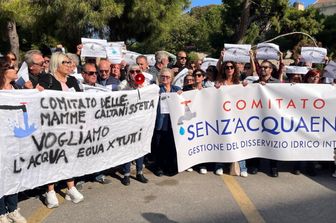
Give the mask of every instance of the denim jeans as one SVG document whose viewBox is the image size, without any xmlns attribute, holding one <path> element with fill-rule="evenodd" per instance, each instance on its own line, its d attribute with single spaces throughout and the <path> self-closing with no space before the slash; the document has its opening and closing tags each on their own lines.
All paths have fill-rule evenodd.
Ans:
<svg viewBox="0 0 336 223">
<path fill-rule="evenodd" d="M 0 200 L 0 215 L 3 215 L 7 213 L 10 213 L 16 210 L 17 209 L 18 199 L 18 194 L 14 194 L 10 195 L 7 195 L 3 196 Z"/>
<path fill-rule="evenodd" d="M 247 160 L 242 160 L 238 162 L 240 167 L 240 172 L 247 172 L 246 161 Z"/>
<path fill-rule="evenodd" d="M 143 163 L 144 157 L 141 157 L 135 160 L 136 164 L 136 166 L 137 174 L 141 174 L 142 172 L 143 167 Z M 131 162 L 130 162 L 123 164 L 123 171 L 125 176 L 129 176 L 130 174 L 130 172 Z"/>
</svg>

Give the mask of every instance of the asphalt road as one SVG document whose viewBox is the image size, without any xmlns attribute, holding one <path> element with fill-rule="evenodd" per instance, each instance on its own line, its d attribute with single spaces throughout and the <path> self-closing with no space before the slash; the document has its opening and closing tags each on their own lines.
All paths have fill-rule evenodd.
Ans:
<svg viewBox="0 0 336 223">
<path fill-rule="evenodd" d="M 113 183 L 106 185 L 102 185 L 96 182 L 89 182 L 84 185 L 83 193 L 85 197 L 84 202 L 77 204 L 62 200 L 59 207 L 55 209 L 47 209 L 38 197 L 32 196 L 37 191 L 21 194 L 22 200 L 19 204 L 22 214 L 31 222 L 59 223 L 96 222 L 108 222 L 163 223 L 194 223 L 253 222 L 328 222 L 332 223 L 336 222 L 336 178 L 331 178 L 331 169 L 319 170 L 317 176 L 311 177 L 302 174 L 297 176 L 292 174 L 285 169 L 281 170 L 279 178 L 272 178 L 260 171 L 257 175 L 251 175 L 247 178 L 228 176 L 230 175 L 216 176 L 212 171 L 203 176 L 197 172 L 183 172 L 171 177 L 167 176 L 158 177 L 148 170 L 144 173 L 149 180 L 149 184 L 143 184 L 132 178 L 130 186 L 125 186 L 120 183 L 120 173 L 111 172 L 112 176 L 107 176 Z"/>
</svg>

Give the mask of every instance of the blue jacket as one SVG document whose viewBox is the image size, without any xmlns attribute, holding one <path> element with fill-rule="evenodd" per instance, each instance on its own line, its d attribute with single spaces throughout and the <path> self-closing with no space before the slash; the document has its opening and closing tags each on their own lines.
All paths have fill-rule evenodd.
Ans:
<svg viewBox="0 0 336 223">
<path fill-rule="evenodd" d="M 160 101 L 159 101 L 157 109 L 157 114 L 156 121 L 155 130 L 167 131 L 171 128 L 170 115 L 168 114 L 161 114 L 160 105 Z M 177 86 L 173 85 L 171 87 L 171 91 L 169 92 L 176 92 L 180 90 L 181 90 L 181 88 Z M 160 89 L 159 94 L 167 92 L 163 85 L 159 85 Z"/>
</svg>

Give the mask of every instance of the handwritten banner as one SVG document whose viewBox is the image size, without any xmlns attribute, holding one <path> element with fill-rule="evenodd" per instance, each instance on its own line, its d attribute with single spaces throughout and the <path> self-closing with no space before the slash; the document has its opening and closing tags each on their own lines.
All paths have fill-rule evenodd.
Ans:
<svg viewBox="0 0 336 223">
<path fill-rule="evenodd" d="M 185 92 L 180 95 L 170 93 L 166 94 L 168 103 L 177 151 L 178 163 L 178 170 L 182 171 L 199 163 L 214 162 L 232 162 L 256 157 L 260 157 L 278 160 L 333 160 L 333 150 L 336 146 L 335 134 L 336 130 L 335 102 L 336 98 L 336 87 L 328 85 L 298 84 L 294 85 L 286 84 L 271 84 L 264 86 L 257 84 L 251 84 L 245 87 L 238 85 L 221 87 L 220 89 L 210 88 Z"/>
<path fill-rule="evenodd" d="M 137 91 L 107 92 L 85 93 L 50 91 L 37 92 L 33 91 L 16 91 L 6 92 L 0 91 L 0 117 L 2 124 L 0 131 L 0 180 L 0 198 L 5 194 L 11 194 L 61 180 L 92 173 L 104 170 L 130 161 L 149 153 L 156 115 L 159 87 L 152 85 Z"/>
</svg>

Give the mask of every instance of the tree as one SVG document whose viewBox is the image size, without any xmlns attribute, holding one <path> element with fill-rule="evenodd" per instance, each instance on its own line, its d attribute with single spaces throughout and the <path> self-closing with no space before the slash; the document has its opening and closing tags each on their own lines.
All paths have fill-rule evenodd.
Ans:
<svg viewBox="0 0 336 223">
<path fill-rule="evenodd" d="M 261 0 L 257 1 L 245 0 L 223 0 L 223 4 L 224 6 L 222 15 L 223 21 L 223 25 L 222 29 L 225 37 L 225 41 L 235 43 L 242 43 L 246 42 L 253 43 L 263 38 L 265 33 L 273 26 L 279 26 L 279 21 L 283 16 L 288 6 L 288 0 Z"/>
<path fill-rule="evenodd" d="M 329 52 L 331 56 L 335 55 L 336 51 L 336 44 L 335 40 L 336 32 L 336 15 L 330 15 L 332 16 L 327 16 L 324 21 L 323 24 L 324 29 L 318 33 L 316 35 L 318 40 L 321 41 L 324 47 L 328 48 L 328 52 Z"/>
<path fill-rule="evenodd" d="M 111 18 L 108 24 L 110 40 L 117 41 L 122 40 L 126 41 L 130 47 L 145 53 L 153 52 L 161 48 L 165 44 L 162 44 L 170 34 L 174 26 L 178 21 L 182 13 L 188 6 L 190 2 L 189 0 L 149 0 L 145 1 L 141 0 L 134 0 L 125 2 L 122 15 L 118 17 Z"/>
<path fill-rule="evenodd" d="M 92 0 L 88 1 L 66 0 L 52 0 L 54 1 L 45 0 L 43 1 L 36 1 L 35 4 L 37 4 L 41 7 L 42 11 L 38 19 L 38 23 L 34 32 L 33 41 L 47 44 L 51 42 L 57 42 L 61 43 L 69 49 L 74 49 L 79 42 L 81 37 L 94 37 L 92 36 L 103 38 L 106 32 L 108 20 L 113 17 L 117 17 L 121 15 L 123 11 L 123 6 L 124 4 L 115 0 Z"/>
<path fill-rule="evenodd" d="M 32 27 L 36 20 L 35 19 L 39 12 L 38 8 L 34 7 L 29 0 L 0 0 L 0 26 L 1 30 L 4 30 L 2 38 L 6 44 L 7 42 L 9 47 L 8 46 L 7 50 L 11 50 L 13 52 L 19 57 L 19 51 L 20 47 L 19 38 L 17 31 L 17 26 L 20 26 L 26 28 Z"/>
</svg>

